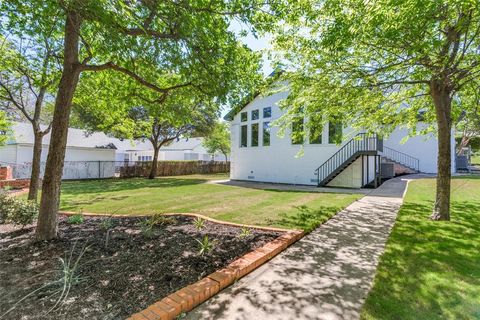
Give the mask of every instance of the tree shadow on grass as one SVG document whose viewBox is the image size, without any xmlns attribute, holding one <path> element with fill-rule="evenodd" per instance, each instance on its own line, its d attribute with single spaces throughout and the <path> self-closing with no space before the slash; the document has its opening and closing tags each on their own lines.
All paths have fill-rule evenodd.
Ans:
<svg viewBox="0 0 480 320">
<path fill-rule="evenodd" d="M 292 213 L 284 213 L 280 214 L 281 219 L 277 223 L 280 227 L 301 229 L 308 233 L 312 231 L 320 225 L 324 223 L 342 209 L 341 207 L 326 206 L 322 206 L 314 209 L 305 205 L 295 206 L 296 212 Z"/>
<path fill-rule="evenodd" d="M 366 318 L 383 319 L 437 319 L 441 318 L 460 319 L 471 319 L 480 317 L 480 302 L 477 298 L 480 294 L 480 257 L 478 244 L 480 243 L 480 204 L 472 202 L 452 202 L 452 222 L 430 221 L 429 216 L 433 206 L 433 201 L 418 203 L 405 203 L 399 214 L 396 224 L 388 242 L 386 251 L 381 260 L 374 286 L 365 304 L 363 313 Z"/>
<path fill-rule="evenodd" d="M 150 179 L 142 178 L 120 179 L 97 180 L 81 181 L 74 181 L 63 183 L 62 188 L 62 194 L 87 194 L 107 192 L 117 192 L 149 188 L 159 188 L 157 189 L 177 187 L 190 186 L 204 184 L 209 180 L 203 179 L 177 178 L 164 178 Z"/>
</svg>

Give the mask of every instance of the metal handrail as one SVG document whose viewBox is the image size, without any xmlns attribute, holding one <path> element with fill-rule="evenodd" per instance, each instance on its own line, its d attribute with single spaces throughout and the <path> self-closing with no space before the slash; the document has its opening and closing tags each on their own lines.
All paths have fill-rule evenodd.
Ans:
<svg viewBox="0 0 480 320">
<path fill-rule="evenodd" d="M 384 157 L 408 167 L 414 170 L 419 171 L 419 159 L 411 156 L 407 154 L 391 148 L 384 146 L 382 154 Z"/>
<path fill-rule="evenodd" d="M 359 152 L 372 151 L 382 151 L 383 147 L 383 142 L 381 138 L 374 134 L 360 133 L 351 139 L 344 145 L 335 153 L 320 166 L 314 171 L 317 176 L 318 184 L 325 179 L 330 175 L 338 168 L 354 155 Z"/>
</svg>

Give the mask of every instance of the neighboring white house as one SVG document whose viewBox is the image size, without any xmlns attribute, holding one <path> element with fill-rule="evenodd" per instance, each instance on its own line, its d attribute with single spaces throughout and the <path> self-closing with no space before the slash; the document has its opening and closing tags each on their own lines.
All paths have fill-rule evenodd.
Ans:
<svg viewBox="0 0 480 320">
<path fill-rule="evenodd" d="M 65 167 L 63 175 L 63 179 L 81 179 L 86 178 L 114 176 L 115 168 L 116 147 L 117 139 L 111 138 L 102 133 L 87 134 L 85 131 L 77 129 L 69 129 L 65 158 Z M 12 128 L 12 135 L 7 142 L 5 146 L 0 147 L 0 165 L 9 165 L 13 167 L 15 178 L 26 178 L 30 176 L 34 137 L 31 125 L 27 123 L 22 123 L 14 122 Z M 43 138 L 43 148 L 41 157 L 42 169 L 41 175 L 43 176 L 44 163 L 47 157 L 50 140 L 50 133 Z M 42 125 L 42 130 L 46 128 Z"/>
<path fill-rule="evenodd" d="M 149 141 L 134 141 L 117 139 L 100 132 L 89 132 L 78 129 L 70 128 L 68 134 L 63 179 L 81 179 L 113 177 L 120 167 L 133 162 L 144 161 L 151 161 L 153 157 L 153 150 Z M 12 134 L 5 146 L 0 147 L 0 165 L 12 165 L 15 178 L 26 178 L 30 176 L 33 153 L 34 134 L 30 123 L 14 122 L 11 130 Z M 208 153 L 202 145 L 203 138 L 189 138 L 176 141 L 161 149 L 158 160 L 202 160 L 209 161 L 213 159 L 220 161 L 225 161 L 224 156 L 219 154 L 214 156 Z M 41 176 L 43 176 L 44 167 L 47 157 L 50 140 L 50 133 L 44 137 L 43 141 Z M 46 126 L 42 126 L 43 131 Z"/>
<path fill-rule="evenodd" d="M 213 160 L 218 161 L 225 161 L 225 156 L 220 154 L 211 155 L 203 146 L 203 137 L 194 137 L 192 138 L 182 138 L 167 145 L 161 148 L 159 154 L 159 160 L 172 160 L 176 161 L 187 160 L 194 160 L 209 161 Z M 153 152 L 151 144 L 148 142 L 139 142 L 130 149 L 125 149 L 125 159 L 130 162 L 137 161 L 151 161 L 153 158 Z"/>
<path fill-rule="evenodd" d="M 271 126 L 272 122 L 280 117 L 283 113 L 278 106 L 278 102 L 287 97 L 288 92 L 279 92 L 269 96 L 257 96 L 240 110 L 232 110 L 224 119 L 231 121 L 231 165 L 230 178 L 234 180 L 245 180 L 262 182 L 347 187 L 363 187 L 379 180 L 382 168 L 384 175 L 395 168 L 401 167 L 406 170 L 435 173 L 437 169 L 437 139 L 433 135 L 412 137 L 402 144 L 402 140 L 407 134 L 407 130 L 398 128 L 384 141 L 373 136 L 361 135 L 355 139 L 352 129 L 343 129 L 330 123 L 321 129 L 321 135 L 307 137 L 303 144 L 303 154 L 299 153 L 303 143 L 296 144 L 291 137 L 291 130 L 287 130 L 284 137 L 278 137 L 278 127 Z M 342 143 L 339 145 L 333 142 L 341 132 Z M 452 165 L 454 160 L 454 137 L 452 133 Z"/>
</svg>

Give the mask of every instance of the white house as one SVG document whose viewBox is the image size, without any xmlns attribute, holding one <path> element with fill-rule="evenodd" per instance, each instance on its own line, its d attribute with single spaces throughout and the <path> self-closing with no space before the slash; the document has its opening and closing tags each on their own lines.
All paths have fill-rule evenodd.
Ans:
<svg viewBox="0 0 480 320">
<path fill-rule="evenodd" d="M 159 160 L 171 160 L 175 161 L 190 160 L 194 160 L 209 161 L 213 160 L 218 161 L 225 161 L 225 156 L 220 154 L 211 155 L 203 146 L 203 137 L 194 137 L 192 138 L 182 138 L 167 145 L 161 148 L 159 154 Z M 124 147 L 125 160 L 130 162 L 139 161 L 151 161 L 153 158 L 153 152 L 151 144 L 148 142 L 139 142 L 128 148 Z"/>
<path fill-rule="evenodd" d="M 363 187 L 369 185 L 376 185 L 382 177 L 393 176 L 393 170 L 401 169 L 407 172 L 417 171 L 428 173 L 437 173 L 437 140 L 435 136 L 417 136 L 409 139 L 404 143 L 400 143 L 407 134 L 406 130 L 398 128 L 385 140 L 373 136 L 360 133 L 356 137 L 352 129 L 344 129 L 331 123 L 325 126 L 314 136 L 310 135 L 305 141 L 296 141 L 291 136 L 291 130 L 287 130 L 283 138 L 278 135 L 278 128 L 270 124 L 283 114 L 277 103 L 288 96 L 288 92 L 279 92 L 269 96 L 257 96 L 240 110 L 234 109 L 224 118 L 231 122 L 231 179 L 264 182 L 343 187 Z M 454 140 L 452 135 L 452 161 L 454 161 Z M 337 137 L 341 137 L 341 144 L 335 144 Z M 303 146 L 303 155 L 299 152 Z"/>
</svg>

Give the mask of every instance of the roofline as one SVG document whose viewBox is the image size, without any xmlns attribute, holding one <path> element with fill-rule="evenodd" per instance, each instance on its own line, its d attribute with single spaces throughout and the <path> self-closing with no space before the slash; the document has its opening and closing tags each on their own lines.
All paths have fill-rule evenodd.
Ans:
<svg viewBox="0 0 480 320">
<path fill-rule="evenodd" d="M 260 91 L 256 91 L 251 95 L 247 96 L 245 101 L 241 104 L 239 105 L 242 107 L 237 106 L 233 107 L 223 118 L 224 120 L 229 121 L 233 121 L 234 116 L 240 112 L 261 94 L 261 92 Z M 280 75 L 284 73 L 283 69 L 278 71 L 274 70 L 268 75 L 266 79 L 267 79 L 271 82 L 272 82 L 277 79 Z"/>
</svg>

